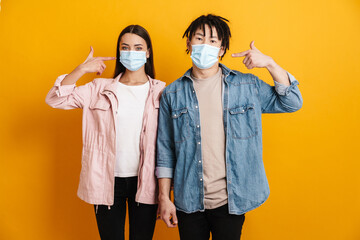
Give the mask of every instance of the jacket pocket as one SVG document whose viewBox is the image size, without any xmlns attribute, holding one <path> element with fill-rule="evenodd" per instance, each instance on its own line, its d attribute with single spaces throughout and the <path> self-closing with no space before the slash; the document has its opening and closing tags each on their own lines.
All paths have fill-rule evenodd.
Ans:
<svg viewBox="0 0 360 240">
<path fill-rule="evenodd" d="M 255 109 L 255 105 L 253 104 L 247 104 L 245 105 L 229 109 L 229 113 L 230 113 L 229 117 L 230 127 L 231 133 L 233 138 L 238 139 L 248 139 L 253 137 L 257 135 L 258 133 L 256 122 Z"/>
<path fill-rule="evenodd" d="M 110 107 L 110 102 L 103 99 L 97 99 L 93 101 L 92 101 L 89 107 L 90 109 L 94 110 L 98 109 L 96 110 L 103 110 L 105 111 L 109 109 Z"/>
<path fill-rule="evenodd" d="M 173 120 L 174 132 L 174 139 L 175 143 L 185 142 L 184 141 L 190 136 L 189 117 L 188 109 L 186 108 L 180 108 L 182 109 L 173 110 L 171 116 Z"/>
</svg>

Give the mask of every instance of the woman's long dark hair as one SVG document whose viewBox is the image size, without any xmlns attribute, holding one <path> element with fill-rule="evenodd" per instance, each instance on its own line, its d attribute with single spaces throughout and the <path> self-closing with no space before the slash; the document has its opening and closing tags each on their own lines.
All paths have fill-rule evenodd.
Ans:
<svg viewBox="0 0 360 240">
<path fill-rule="evenodd" d="M 118 38 L 116 51 L 116 55 L 117 57 L 115 69 L 114 78 L 119 74 L 125 72 L 126 68 L 121 64 L 119 60 L 120 58 L 120 51 L 119 47 L 122 36 L 127 33 L 132 33 L 137 35 L 144 39 L 147 45 L 147 50 L 149 50 L 149 58 L 148 58 L 146 63 L 145 64 L 145 73 L 151 77 L 151 78 L 155 78 L 155 72 L 153 60 L 153 50 L 151 40 L 148 32 L 142 27 L 138 25 L 130 25 L 123 29 Z"/>
</svg>

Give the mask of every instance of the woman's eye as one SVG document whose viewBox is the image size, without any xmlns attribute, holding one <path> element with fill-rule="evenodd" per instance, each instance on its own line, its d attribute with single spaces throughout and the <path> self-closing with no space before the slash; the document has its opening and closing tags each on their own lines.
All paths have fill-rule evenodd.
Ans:
<svg viewBox="0 0 360 240">
<path fill-rule="evenodd" d="M 211 40 L 211 43 L 216 43 L 216 40 Z"/>
<path fill-rule="evenodd" d="M 201 38 L 197 38 L 197 40 L 201 41 L 203 39 Z"/>
<path fill-rule="evenodd" d="M 141 51 L 143 49 L 141 47 L 137 47 L 136 49 L 137 51 Z"/>
<path fill-rule="evenodd" d="M 125 47 L 122 47 L 122 50 L 127 50 L 129 48 Z"/>
</svg>

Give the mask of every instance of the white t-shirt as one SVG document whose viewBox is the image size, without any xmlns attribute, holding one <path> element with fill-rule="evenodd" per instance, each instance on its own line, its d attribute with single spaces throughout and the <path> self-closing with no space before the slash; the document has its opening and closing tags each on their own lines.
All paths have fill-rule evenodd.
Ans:
<svg viewBox="0 0 360 240">
<path fill-rule="evenodd" d="M 138 171 L 140 156 L 140 135 L 142 127 L 144 108 L 149 89 L 149 82 L 142 85 L 130 86 L 118 82 L 117 88 L 118 104 L 119 102 L 118 111 L 116 117 L 116 153 L 115 176 L 118 177 L 129 177 L 138 175 Z"/>
</svg>

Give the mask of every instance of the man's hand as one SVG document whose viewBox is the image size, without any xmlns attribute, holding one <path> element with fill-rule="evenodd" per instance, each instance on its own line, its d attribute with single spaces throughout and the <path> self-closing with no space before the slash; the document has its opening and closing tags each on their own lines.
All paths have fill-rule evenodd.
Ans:
<svg viewBox="0 0 360 240">
<path fill-rule="evenodd" d="M 262 53 L 255 47 L 254 42 L 253 40 L 250 44 L 250 49 L 239 53 L 236 53 L 232 54 L 232 57 L 245 57 L 243 61 L 243 62 L 248 69 L 269 67 L 270 65 L 274 63 L 273 59 L 270 57 Z"/>
<path fill-rule="evenodd" d="M 168 196 L 164 196 L 159 198 L 158 214 L 160 215 L 160 219 L 161 219 L 165 222 L 167 226 L 172 228 L 176 227 L 178 222 L 176 214 L 176 208 L 175 206 Z"/>
<path fill-rule="evenodd" d="M 243 61 L 243 62 L 248 69 L 259 68 L 267 68 L 273 79 L 275 81 L 284 85 L 285 86 L 290 86 L 291 82 L 290 84 L 289 78 L 287 72 L 283 69 L 270 57 L 262 53 L 255 47 L 254 42 L 253 40 L 250 44 L 250 49 L 239 53 L 236 53 L 232 54 L 232 57 L 245 57 Z"/>
</svg>

